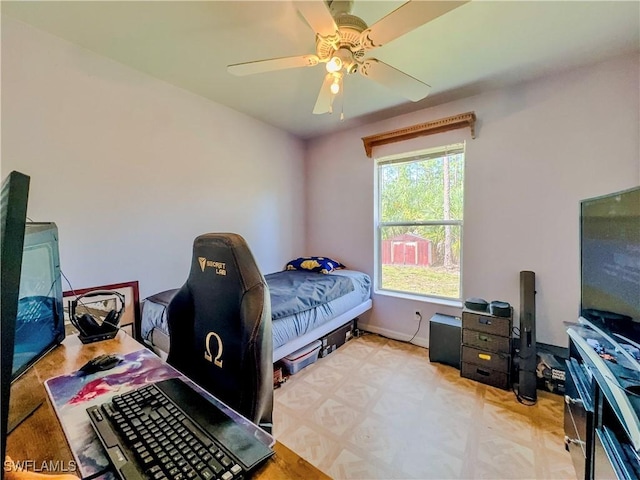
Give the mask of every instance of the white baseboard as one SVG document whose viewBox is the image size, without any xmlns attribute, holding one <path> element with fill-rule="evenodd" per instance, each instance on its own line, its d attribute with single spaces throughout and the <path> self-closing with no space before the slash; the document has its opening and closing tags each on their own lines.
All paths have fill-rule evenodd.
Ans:
<svg viewBox="0 0 640 480">
<path fill-rule="evenodd" d="M 407 342 L 411 339 L 412 335 L 402 333 L 387 329 L 365 324 L 359 322 L 357 326 L 361 330 L 378 334 L 388 338 L 394 339 L 400 341 Z M 429 348 L 428 340 L 422 337 L 414 337 L 411 343 L 424 348 Z"/>
</svg>

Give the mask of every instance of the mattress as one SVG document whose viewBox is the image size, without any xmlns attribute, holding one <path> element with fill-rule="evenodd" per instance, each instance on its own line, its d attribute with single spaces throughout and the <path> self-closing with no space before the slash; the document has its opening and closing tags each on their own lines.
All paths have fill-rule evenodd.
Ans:
<svg viewBox="0 0 640 480">
<path fill-rule="evenodd" d="M 331 273 L 328 275 L 338 275 L 351 279 L 354 289 L 345 294 L 328 302 L 300 312 L 273 320 L 272 326 L 273 336 L 273 348 L 275 349 L 309 332 L 361 304 L 369 300 L 371 295 L 371 279 L 367 274 L 358 271 L 342 269 Z M 169 290 L 155 295 L 145 300 L 143 305 L 141 331 L 142 338 L 149 344 L 158 346 L 163 350 L 168 351 L 168 326 L 166 316 L 166 307 L 170 300 L 177 290 Z M 159 341 L 165 345 L 158 345 Z"/>
<path fill-rule="evenodd" d="M 274 320 L 272 324 L 273 337 L 273 348 L 275 349 L 296 338 L 312 330 L 369 299 L 371 294 L 371 279 L 366 273 L 350 270 L 339 270 L 329 274 L 344 276 L 350 278 L 354 285 L 354 290 L 329 302 L 301 312 Z"/>
</svg>

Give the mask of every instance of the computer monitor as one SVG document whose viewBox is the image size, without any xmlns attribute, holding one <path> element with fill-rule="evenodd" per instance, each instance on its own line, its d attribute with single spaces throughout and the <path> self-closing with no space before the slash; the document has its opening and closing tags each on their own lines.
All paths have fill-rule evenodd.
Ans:
<svg viewBox="0 0 640 480">
<path fill-rule="evenodd" d="M 25 230 L 18 308 L 15 331 L 15 339 L 12 376 L 14 380 L 65 338 L 62 284 L 60 268 L 58 241 L 58 230 L 55 223 L 37 223 L 27 222 Z"/>
<path fill-rule="evenodd" d="M 33 223 L 27 222 L 25 228 L 23 253 L 22 257 L 18 306 L 15 324 L 12 370 L 12 388 L 16 388 L 16 380 L 23 374 L 29 373 L 29 368 L 65 338 L 61 274 L 59 263 L 58 239 L 57 226 L 53 223 Z M 13 391 L 10 396 L 7 429 L 7 435 L 37 409 L 45 400 L 40 396 L 15 396 Z M 30 375 L 24 382 L 38 381 L 37 375 Z"/>
<path fill-rule="evenodd" d="M 19 292 L 27 207 L 30 177 L 18 172 L 11 172 L 3 182 L 1 191 L 0 224 L 0 271 L 2 284 L 0 289 L 1 369 L 1 447 L 0 458 L 4 461 L 6 449 L 6 437 L 8 418 L 10 389 L 12 374 L 16 320 L 18 311 Z M 4 477 L 3 467 L 0 471 L 0 477 Z"/>
</svg>

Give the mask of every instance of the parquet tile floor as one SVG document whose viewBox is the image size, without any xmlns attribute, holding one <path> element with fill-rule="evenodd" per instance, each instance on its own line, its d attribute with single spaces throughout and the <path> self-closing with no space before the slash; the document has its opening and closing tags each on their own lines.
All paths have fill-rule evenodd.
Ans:
<svg viewBox="0 0 640 480">
<path fill-rule="evenodd" d="M 576 479 L 570 457 L 563 447 L 563 397 L 539 390 L 536 406 L 526 406 L 518 403 L 513 393 L 461 378 L 458 369 L 429 361 L 427 349 L 371 334 L 350 341 L 340 348 L 294 375 L 275 392 L 274 433 L 277 439 L 334 479 Z"/>
</svg>

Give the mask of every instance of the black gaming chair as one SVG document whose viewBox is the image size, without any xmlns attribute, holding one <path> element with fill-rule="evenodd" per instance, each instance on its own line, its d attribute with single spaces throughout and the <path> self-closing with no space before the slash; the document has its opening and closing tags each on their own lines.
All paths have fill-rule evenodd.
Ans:
<svg viewBox="0 0 640 480">
<path fill-rule="evenodd" d="M 192 262 L 189 277 L 168 305 L 167 317 L 170 334 L 168 362 L 225 403 L 271 433 L 273 402 L 273 353 L 270 298 L 267 285 L 245 241 L 240 235 L 229 233 L 211 233 L 199 236 L 194 241 Z"/>
</svg>

